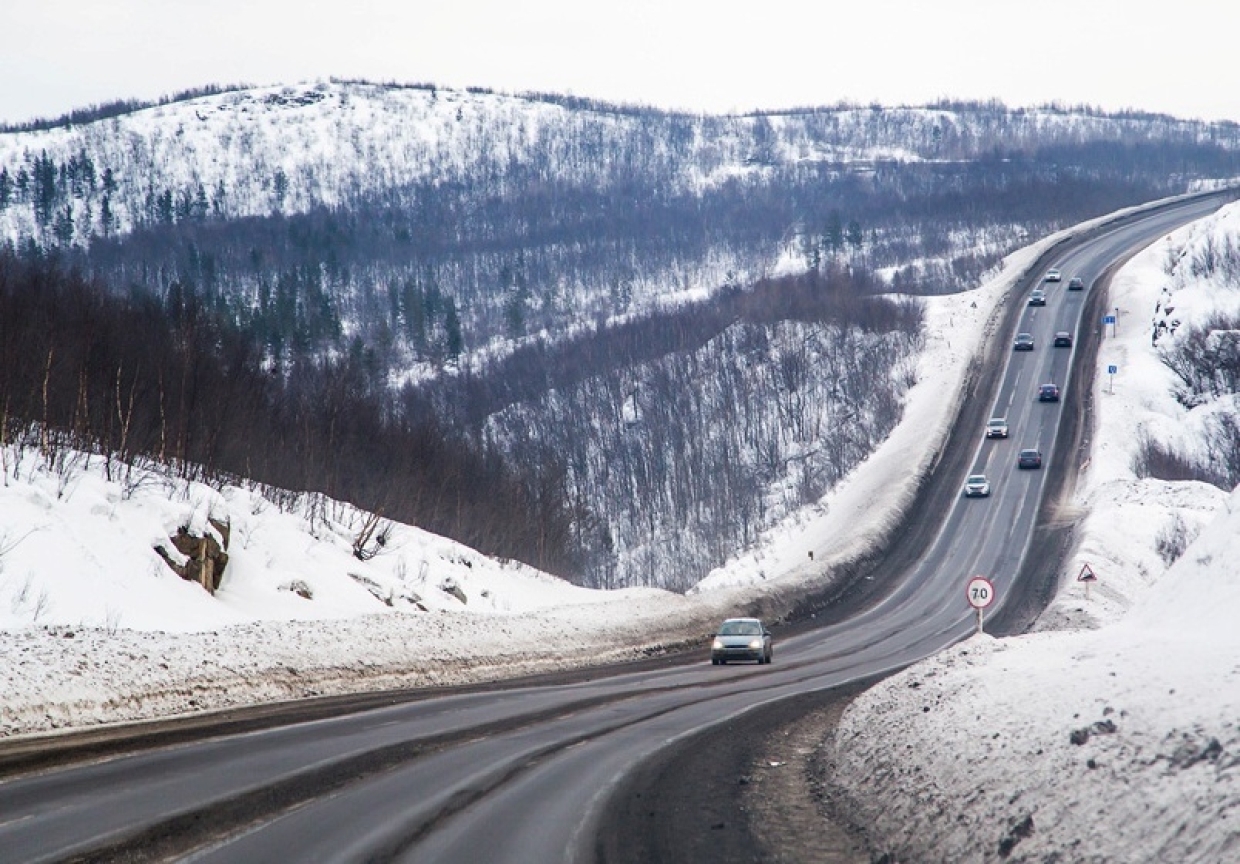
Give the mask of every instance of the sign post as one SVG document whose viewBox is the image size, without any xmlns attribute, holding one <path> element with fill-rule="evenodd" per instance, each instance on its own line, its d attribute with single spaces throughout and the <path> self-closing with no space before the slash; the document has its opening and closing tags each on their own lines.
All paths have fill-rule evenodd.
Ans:
<svg viewBox="0 0 1240 864">
<path fill-rule="evenodd" d="M 1103 317 L 1103 325 L 1111 325 L 1112 329 L 1112 338 L 1117 334 L 1117 316 L 1109 314 Z"/>
<path fill-rule="evenodd" d="M 992 583 L 985 577 L 978 574 L 969 579 L 966 588 L 966 597 L 970 605 L 977 610 L 978 630 L 979 634 L 983 632 L 984 614 L 984 609 L 990 606 L 994 601 L 996 592 Z"/>
<path fill-rule="evenodd" d="M 1085 563 L 1077 577 L 1078 582 L 1084 583 L 1085 587 L 1085 596 L 1087 601 L 1089 600 L 1091 583 L 1097 581 L 1097 576 L 1088 563 Z"/>
<path fill-rule="evenodd" d="M 1118 370 L 1118 365 L 1108 365 L 1107 370 L 1109 377 L 1109 391 L 1112 395 L 1114 391 L 1113 388 L 1114 377 Z"/>
</svg>

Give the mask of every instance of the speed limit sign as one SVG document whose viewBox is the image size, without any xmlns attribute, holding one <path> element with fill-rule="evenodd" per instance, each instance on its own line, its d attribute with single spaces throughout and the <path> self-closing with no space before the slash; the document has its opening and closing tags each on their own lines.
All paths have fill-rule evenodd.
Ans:
<svg viewBox="0 0 1240 864">
<path fill-rule="evenodd" d="M 975 609 L 984 609 L 990 606 L 995 598 L 995 590 L 993 584 L 986 578 L 980 575 L 971 577 L 967 585 L 966 593 L 969 604 Z"/>
<path fill-rule="evenodd" d="M 993 584 L 983 576 L 978 575 L 970 578 L 966 588 L 966 596 L 969 603 L 977 612 L 978 621 L 977 625 L 979 634 L 983 632 L 983 611 L 993 603 L 995 598 L 995 590 Z"/>
</svg>

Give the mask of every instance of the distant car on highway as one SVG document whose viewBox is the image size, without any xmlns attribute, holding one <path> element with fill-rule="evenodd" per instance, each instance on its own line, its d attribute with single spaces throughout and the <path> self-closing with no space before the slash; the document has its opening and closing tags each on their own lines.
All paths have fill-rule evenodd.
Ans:
<svg viewBox="0 0 1240 864">
<path fill-rule="evenodd" d="M 1018 333 L 1014 341 L 1013 350 L 1018 351 L 1033 351 L 1035 346 L 1033 336 L 1029 333 Z"/>
<path fill-rule="evenodd" d="M 1000 417 L 993 417 L 986 423 L 985 438 L 1002 438 L 1006 439 L 1009 435 L 1009 430 L 1006 418 Z"/>
<path fill-rule="evenodd" d="M 1028 306 L 1046 306 L 1046 292 L 1039 288 L 1035 288 L 1030 294 L 1028 301 Z"/>
<path fill-rule="evenodd" d="M 968 475 L 964 488 L 964 493 L 965 497 L 988 497 L 990 494 L 990 485 L 985 475 L 981 474 Z"/>
<path fill-rule="evenodd" d="M 1058 386 L 1053 383 L 1048 383 L 1040 386 L 1038 394 L 1038 401 L 1043 402 L 1056 402 L 1060 401 L 1060 391 Z"/>
<path fill-rule="evenodd" d="M 1069 281 L 1067 286 L 1068 290 L 1083 290 L 1085 286 L 1082 278 L 1078 276 L 1074 276 Z"/>
<path fill-rule="evenodd" d="M 1053 341 L 1054 347 L 1071 347 L 1073 343 L 1071 334 L 1067 331 L 1059 331 L 1055 333 Z"/>
<path fill-rule="evenodd" d="M 772 636 L 759 619 L 753 618 L 732 618 L 722 622 L 712 642 L 711 659 L 713 665 L 725 664 L 732 660 L 742 660 L 753 661 L 759 664 L 768 664 L 772 662 Z"/>
<path fill-rule="evenodd" d="M 1048 270 L 1044 277 L 1044 281 L 1049 282 L 1060 282 L 1062 279 L 1062 275 L 1059 269 L 1051 268 L 1053 269 Z"/>
<path fill-rule="evenodd" d="M 1040 469 L 1042 466 L 1042 456 L 1039 450 L 1031 448 L 1027 448 L 1020 451 L 1017 464 L 1019 469 Z"/>
</svg>

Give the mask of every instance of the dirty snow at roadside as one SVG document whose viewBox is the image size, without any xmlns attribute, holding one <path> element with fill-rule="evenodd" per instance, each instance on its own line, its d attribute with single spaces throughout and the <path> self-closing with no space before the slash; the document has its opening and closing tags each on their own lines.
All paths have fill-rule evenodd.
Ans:
<svg viewBox="0 0 1240 864">
<path fill-rule="evenodd" d="M 1240 600 L 1240 489 L 1229 493 L 1201 482 L 1170 482 L 1136 476 L 1132 465 L 1146 435 L 1184 454 L 1200 455 L 1205 415 L 1238 407 L 1235 395 L 1188 409 L 1174 398 L 1176 379 L 1156 356 L 1151 332 L 1170 307 L 1182 327 L 1215 311 L 1240 312 L 1240 285 L 1191 275 L 1194 252 L 1240 243 L 1240 206 L 1233 205 L 1211 218 L 1187 227 L 1137 256 L 1114 278 L 1110 298 L 1119 311 L 1119 336 L 1104 339 L 1094 391 L 1097 413 L 1091 460 L 1082 475 L 1073 504 L 1084 519 L 1078 526 L 1076 550 L 1061 574 L 1061 591 L 1032 635 L 1000 641 L 981 634 L 887 680 L 856 700 L 828 747 L 839 780 L 878 849 L 898 860 L 1119 861 L 1240 861 Z M 1088 594 L 1076 578 L 1086 563 L 1099 575 Z M 1170 567 L 1177 535 L 1188 545 Z M 1112 385 L 1105 369 L 1120 367 Z"/>
</svg>

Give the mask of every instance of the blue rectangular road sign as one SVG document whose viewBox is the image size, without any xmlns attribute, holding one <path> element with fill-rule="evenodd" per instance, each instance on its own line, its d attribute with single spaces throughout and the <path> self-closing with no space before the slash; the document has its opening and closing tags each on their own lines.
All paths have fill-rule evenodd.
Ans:
<svg viewBox="0 0 1240 864">
<path fill-rule="evenodd" d="M 1116 324 L 1116 317 L 1113 315 L 1106 315 L 1103 319 L 1103 324 Z"/>
<path fill-rule="evenodd" d="M 1117 365 L 1109 365 L 1107 369 L 1108 373 L 1109 374 L 1113 375 L 1117 373 L 1118 369 Z"/>
</svg>

